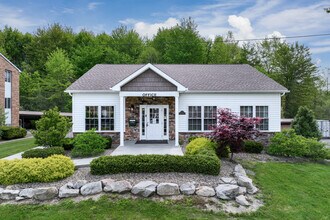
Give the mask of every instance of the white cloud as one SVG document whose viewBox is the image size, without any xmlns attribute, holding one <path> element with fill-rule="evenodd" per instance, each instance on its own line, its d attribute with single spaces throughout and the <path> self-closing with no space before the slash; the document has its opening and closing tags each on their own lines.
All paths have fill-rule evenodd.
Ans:
<svg viewBox="0 0 330 220">
<path fill-rule="evenodd" d="M 104 3 L 100 2 L 90 2 L 87 7 L 89 11 L 90 10 L 94 10 L 100 5 Z"/>
<path fill-rule="evenodd" d="M 239 14 L 242 16 L 247 17 L 250 19 L 250 20 L 265 16 L 265 14 L 266 14 L 273 11 L 275 7 L 279 5 L 282 1 L 283 0 L 270 0 L 272 1 L 266 0 L 257 0 L 255 4 L 250 7 L 249 7 Z"/>
<path fill-rule="evenodd" d="M 73 14 L 74 13 L 74 9 L 70 8 L 64 8 L 62 12 L 62 13 L 67 14 Z"/>
<path fill-rule="evenodd" d="M 330 52 L 330 46 L 326 47 L 314 47 L 310 48 L 310 49 L 313 54 L 328 53 Z"/>
<path fill-rule="evenodd" d="M 16 28 L 22 31 L 27 31 L 32 27 L 36 27 L 46 23 L 45 21 L 41 19 L 35 20 L 32 19 L 26 15 L 22 9 L 12 7 L 8 7 L 0 4 L 0 27 L 3 26 L 7 25 L 11 27 Z"/>
<path fill-rule="evenodd" d="M 242 39 L 254 38 L 255 36 L 253 33 L 253 29 L 252 27 L 249 19 L 245 17 L 233 15 L 230 15 L 228 18 L 228 24 L 239 31 L 236 33 L 239 38 Z"/>
<path fill-rule="evenodd" d="M 134 20 L 136 19 L 128 19 L 120 21 L 120 23 L 127 25 L 133 25 L 134 30 L 142 36 L 145 36 L 150 38 L 154 36 L 157 32 L 159 28 L 169 28 L 174 26 L 178 24 L 179 22 L 180 21 L 175 18 L 169 17 L 171 18 L 169 18 L 163 22 L 159 23 L 150 23 Z"/>
</svg>

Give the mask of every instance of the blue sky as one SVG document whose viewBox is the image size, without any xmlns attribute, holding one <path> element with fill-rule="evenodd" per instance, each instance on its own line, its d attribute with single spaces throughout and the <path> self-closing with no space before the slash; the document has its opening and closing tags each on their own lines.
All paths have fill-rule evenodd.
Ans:
<svg viewBox="0 0 330 220">
<path fill-rule="evenodd" d="M 229 30 L 233 32 L 236 39 L 262 38 L 274 34 L 278 36 L 289 36 L 330 33 L 330 14 L 325 13 L 324 8 L 330 6 L 330 0 L 325 1 L 273 0 L 269 1 L 265 0 L 230 1 L 216 0 L 206 0 L 202 1 L 186 0 L 125 0 L 111 0 L 107 1 L 103 0 L 55 0 L 51 1 L 43 0 L 27 0 L 7 1 L 0 0 L 0 28 L 7 24 L 24 32 L 33 32 L 39 27 L 58 22 L 64 25 L 71 26 L 76 32 L 84 28 L 96 33 L 105 32 L 110 33 L 115 28 L 122 24 L 133 28 L 142 35 L 152 37 L 159 27 L 170 27 L 176 24 L 181 18 L 192 17 L 197 23 L 200 34 L 205 37 L 212 38 L 217 35 L 225 35 Z M 287 40 L 291 42 L 297 40 L 311 48 L 314 62 L 323 69 L 330 68 L 330 36 Z"/>
</svg>

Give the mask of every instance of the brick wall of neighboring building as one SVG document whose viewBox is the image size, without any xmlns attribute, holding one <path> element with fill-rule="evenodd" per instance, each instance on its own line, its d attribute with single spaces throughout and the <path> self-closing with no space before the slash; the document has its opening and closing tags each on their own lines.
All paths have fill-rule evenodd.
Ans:
<svg viewBox="0 0 330 220">
<path fill-rule="evenodd" d="M 3 110 L 4 109 L 5 97 L 5 71 L 6 69 L 12 71 L 12 92 L 11 96 L 12 100 L 11 112 L 12 118 L 12 126 L 19 126 L 19 71 L 8 62 L 1 56 L 0 57 L 0 106 Z"/>
</svg>

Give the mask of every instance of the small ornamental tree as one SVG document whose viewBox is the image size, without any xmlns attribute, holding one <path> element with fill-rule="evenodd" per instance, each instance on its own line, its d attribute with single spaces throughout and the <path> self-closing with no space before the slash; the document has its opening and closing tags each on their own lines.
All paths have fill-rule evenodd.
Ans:
<svg viewBox="0 0 330 220">
<path fill-rule="evenodd" d="M 60 115 L 60 112 L 59 112 L 57 107 L 54 108 L 44 112 L 42 117 L 36 123 L 36 131 L 32 132 L 34 136 L 36 139 L 36 143 L 43 146 L 50 146 L 48 147 L 57 146 L 62 146 L 64 141 L 65 136 L 66 136 L 70 129 L 71 125 L 69 119 L 65 117 Z"/>
<path fill-rule="evenodd" d="M 247 140 L 255 138 L 259 132 L 254 126 L 259 123 L 261 119 L 257 118 L 253 118 L 241 117 L 234 113 L 233 113 L 228 109 L 218 109 L 218 121 L 217 125 L 213 129 L 210 135 L 211 139 L 218 143 L 217 154 L 220 155 L 222 151 L 224 151 L 227 146 L 229 146 L 231 153 L 231 161 L 233 158 L 233 153 L 241 150 L 244 145 L 244 140 Z"/>
<path fill-rule="evenodd" d="M 315 120 L 314 112 L 308 108 L 304 106 L 300 106 L 298 111 L 293 121 L 293 125 L 292 126 L 296 133 L 296 134 L 301 135 L 307 138 L 315 138 L 319 139 L 322 137 L 317 125 L 316 118 Z"/>
</svg>

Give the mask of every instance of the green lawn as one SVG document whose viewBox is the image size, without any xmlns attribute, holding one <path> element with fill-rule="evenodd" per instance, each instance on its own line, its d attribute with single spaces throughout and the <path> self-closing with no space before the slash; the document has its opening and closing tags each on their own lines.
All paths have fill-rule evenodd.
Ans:
<svg viewBox="0 0 330 220">
<path fill-rule="evenodd" d="M 168 201 L 162 202 L 155 202 L 148 199 L 138 199 L 134 200 L 126 199 L 116 199 L 104 197 L 97 201 L 89 200 L 77 203 L 66 200 L 57 205 L 12 205 L 0 206 L 1 219 L 221 219 L 226 217 L 244 219 L 330 219 L 330 166 L 310 163 L 300 164 L 270 163 L 256 163 L 249 166 L 256 172 L 255 180 L 262 189 L 266 205 L 257 212 L 251 215 L 229 216 L 222 213 L 215 214 L 210 212 L 205 212 L 193 207 L 194 201 L 188 197 L 185 201 L 179 202 Z"/>
<path fill-rule="evenodd" d="M 32 148 L 37 146 L 38 145 L 34 143 L 36 139 L 32 138 L 28 138 L 30 139 L 19 140 L 11 142 L 5 143 L 1 143 L 0 146 L 0 158 L 3 158 L 20 152 L 25 151 Z"/>
</svg>

